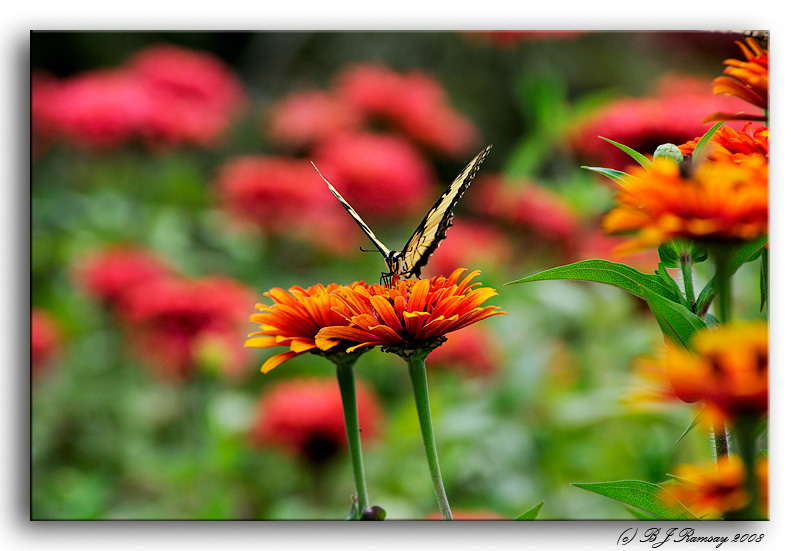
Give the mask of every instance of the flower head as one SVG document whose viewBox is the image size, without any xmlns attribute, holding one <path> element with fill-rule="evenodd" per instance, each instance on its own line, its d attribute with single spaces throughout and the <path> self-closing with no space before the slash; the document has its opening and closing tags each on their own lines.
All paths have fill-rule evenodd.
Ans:
<svg viewBox="0 0 800 551">
<path fill-rule="evenodd" d="M 667 357 L 667 373 L 677 396 L 688 403 L 703 400 L 711 423 L 715 425 L 717 420 L 745 415 L 761 415 L 767 411 L 769 398 L 769 348 L 768 327 L 766 322 L 737 322 L 725 325 L 714 331 L 708 330 L 696 333 L 690 341 L 691 352 L 676 345 L 669 347 Z"/>
<path fill-rule="evenodd" d="M 251 441 L 258 446 L 272 446 L 284 449 L 307 460 L 313 464 L 322 464 L 347 447 L 347 442 L 342 403 L 338 384 L 335 378 L 299 378 L 275 384 L 259 400 L 251 433 Z M 358 380 L 356 389 L 359 408 L 359 424 L 361 438 L 366 441 L 372 440 L 378 435 L 383 416 L 378 396 L 366 385 Z"/>
<path fill-rule="evenodd" d="M 736 41 L 745 56 L 745 61 L 734 59 L 728 59 L 724 62 L 727 66 L 723 76 L 716 78 L 713 83 L 713 90 L 715 94 L 723 94 L 740 98 L 755 106 L 765 110 L 769 109 L 769 50 L 762 49 L 753 38 L 747 37 L 746 44 Z M 727 118 L 719 113 L 706 118 L 706 121 Z M 764 117 L 755 117 L 763 120 Z"/>
<path fill-rule="evenodd" d="M 476 288 L 480 284 L 471 282 L 480 272 L 475 271 L 466 276 L 459 284 L 458 280 L 466 269 L 460 268 L 447 277 L 437 276 L 431 279 L 413 280 L 404 280 L 388 288 L 381 285 L 356 286 L 335 291 L 342 304 L 334 309 L 353 326 L 326 327 L 320 330 L 318 337 L 356 342 L 348 351 L 366 346 L 379 345 L 401 353 L 411 350 L 432 349 L 439 345 L 447 334 L 494 315 L 506 314 L 494 306 L 478 307 L 497 293 L 492 288 Z"/>
<path fill-rule="evenodd" d="M 342 132 L 348 133 L 360 129 L 364 116 L 349 103 L 338 97 L 321 91 L 307 91 L 305 92 L 296 92 L 269 107 L 266 113 L 268 136 L 277 143 L 300 148 L 315 145 Z"/>
<path fill-rule="evenodd" d="M 756 239 L 768 233 L 769 218 L 768 176 L 769 166 L 764 156 L 747 156 L 739 162 L 705 162 L 692 175 L 684 179 L 677 164 L 665 159 L 657 159 L 649 170 L 642 167 L 633 167 L 617 195 L 617 204 L 604 219 L 603 228 L 610 233 L 637 232 L 635 238 L 624 248 L 631 250 L 653 246 L 681 237 L 698 240 L 727 242 Z"/>
<path fill-rule="evenodd" d="M 156 279 L 139 284 L 124 296 L 119 310 L 138 355 L 158 369 L 158 374 L 167 379 L 182 379 L 188 377 L 202 361 L 212 359 L 225 374 L 236 376 L 242 374 L 248 356 L 241 345 L 241 335 L 245 330 L 244 319 L 252 304 L 252 292 L 237 281 L 222 277 L 209 277 L 193 280 L 175 276 Z"/>
<path fill-rule="evenodd" d="M 713 146 L 710 157 L 712 160 L 721 161 L 741 162 L 751 155 L 760 155 L 769 159 L 769 129 L 765 127 L 751 129 L 751 123 L 747 123 L 742 130 L 738 131 L 726 126 L 721 127 L 712 137 L 709 143 Z M 700 137 L 678 146 L 683 156 L 692 155 Z"/>
<path fill-rule="evenodd" d="M 308 352 L 325 353 L 333 350 L 341 339 L 317 336 L 321 329 L 336 326 L 347 326 L 349 322 L 333 307 L 339 304 L 339 300 L 333 293 L 345 289 L 360 288 L 364 282 L 342 287 L 337 284 L 324 285 L 318 284 L 308 288 L 294 286 L 286 290 L 275 288 L 263 294 L 273 300 L 273 305 L 257 304 L 257 308 L 261 312 L 250 315 L 250 321 L 261 324 L 261 329 L 250 334 L 245 346 L 256 348 L 268 348 L 276 346 L 288 346 L 289 350 L 272 357 L 263 364 L 261 371 L 266 373 L 289 359 Z"/>
<path fill-rule="evenodd" d="M 419 72 L 404 74 L 398 73 L 384 66 L 366 64 L 352 67 L 340 74 L 334 92 L 364 114 L 373 118 L 380 118 L 392 125 L 416 142 L 449 155 L 457 156 L 468 152 L 476 142 L 477 131 L 470 121 L 451 106 L 442 85 L 429 76 Z"/>
</svg>

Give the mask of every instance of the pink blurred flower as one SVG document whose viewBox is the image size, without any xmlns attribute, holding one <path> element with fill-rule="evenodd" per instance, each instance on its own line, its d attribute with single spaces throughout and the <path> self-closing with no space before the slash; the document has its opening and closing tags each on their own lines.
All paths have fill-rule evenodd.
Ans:
<svg viewBox="0 0 800 551">
<path fill-rule="evenodd" d="M 33 308 L 31 311 L 31 360 L 32 380 L 38 379 L 51 361 L 58 355 L 61 342 L 61 332 L 57 324 L 50 314 L 41 309 Z"/>
<path fill-rule="evenodd" d="M 358 212 L 369 221 L 374 218 L 399 220 L 409 215 L 419 215 L 432 202 L 434 177 L 431 167 L 414 146 L 402 138 L 394 135 L 363 133 L 340 134 L 324 142 L 315 150 L 313 160 L 325 176 Z M 319 194 L 315 194 L 316 199 L 320 199 Z"/>
<path fill-rule="evenodd" d="M 95 70 L 60 80 L 38 76 L 31 81 L 32 111 L 32 125 L 35 141 L 65 140 L 81 147 L 104 150 L 143 140 L 151 145 L 160 147 L 184 144 L 212 146 L 221 136 L 245 101 L 243 91 L 235 75 L 220 61 L 208 54 L 170 46 L 155 46 L 137 53 L 127 64 L 115 69 Z"/>
<path fill-rule="evenodd" d="M 165 277 L 172 273 L 171 268 L 155 254 L 147 250 L 125 245 L 117 245 L 93 252 L 84 258 L 75 266 L 76 278 L 79 284 L 90 297 L 113 306 L 119 305 L 121 298 L 134 287 L 148 281 Z"/>
<path fill-rule="evenodd" d="M 358 228 L 328 191 L 323 181 L 315 171 L 310 161 L 279 157 L 261 156 L 243 156 L 229 159 L 220 169 L 216 184 L 217 192 L 224 209 L 237 221 L 244 221 L 269 234 L 299 237 L 317 246 L 340 254 L 351 251 L 360 233 Z M 325 175 L 338 182 L 338 171 L 332 168 Z"/>
<path fill-rule="evenodd" d="M 713 95 L 707 80 L 675 75 L 667 75 L 658 80 L 651 95 L 641 98 L 622 98 L 612 102 L 587 118 L 574 129 L 571 138 L 572 143 L 577 152 L 595 161 L 601 166 L 623 170 L 632 161 L 628 155 L 597 136 L 602 136 L 623 144 L 649 156 L 654 152 L 657 146 L 666 143 L 681 144 L 703 134 L 709 126 L 702 121 L 708 114 L 717 111 L 737 112 L 749 108 L 749 104 L 737 98 Z M 729 125 L 740 130 L 743 122 L 730 121 Z"/>
<path fill-rule="evenodd" d="M 435 252 L 430 258 L 428 265 L 423 268 L 423 273 L 429 277 L 440 274 L 450 274 L 458 268 L 464 266 L 479 269 L 485 272 L 487 268 L 498 267 L 508 262 L 511 257 L 511 248 L 501 232 L 486 224 L 456 218 L 454 225 L 447 230 L 446 237 L 439 245 Z"/>
<path fill-rule="evenodd" d="M 538 185 L 528 179 L 511 180 L 499 175 L 488 174 L 478 177 L 474 185 L 476 189 L 470 196 L 471 204 L 476 211 L 512 229 L 528 233 L 540 239 L 559 244 L 565 250 L 573 246 L 574 236 L 578 223 L 576 216 L 570 206 L 556 193 Z"/>
<path fill-rule="evenodd" d="M 136 286 L 125 294 L 119 312 L 129 332 L 129 338 L 139 356 L 153 365 L 163 379 L 186 379 L 201 362 L 212 362 L 211 367 L 233 377 L 243 374 L 249 353 L 242 345 L 242 336 L 247 333 L 247 318 L 254 302 L 254 293 L 237 281 L 223 277 L 209 277 L 193 280 L 175 276 L 151 279 Z"/>
<path fill-rule="evenodd" d="M 251 440 L 255 446 L 281 448 L 314 464 L 322 464 L 347 447 L 347 443 L 342 404 L 338 383 L 335 378 L 297 378 L 273 385 L 259 400 L 251 433 Z M 383 412 L 378 397 L 365 383 L 357 381 L 357 397 L 361 438 L 365 443 L 377 438 L 383 417 Z"/>
<path fill-rule="evenodd" d="M 497 372 L 500 364 L 497 344 L 489 332 L 477 325 L 472 325 L 461 330 L 448 334 L 446 342 L 431 352 L 426 361 L 427 366 L 432 369 L 446 369 L 460 372 L 469 376 L 491 376 Z"/>
<path fill-rule="evenodd" d="M 621 254 L 615 251 L 628 240 L 625 236 L 611 236 L 599 229 L 587 229 L 580 232 L 580 236 L 577 240 L 579 244 L 577 255 L 577 260 L 602 259 L 626 264 L 646 273 L 651 273 L 658 268 L 659 258 L 656 248 L 652 248 L 631 254 Z"/>
<path fill-rule="evenodd" d="M 336 93 L 365 114 L 386 121 L 420 144 L 452 156 L 459 156 L 467 153 L 473 149 L 477 140 L 477 131 L 470 121 L 452 107 L 441 84 L 431 77 L 421 72 L 402 74 L 381 65 L 363 64 L 345 70 L 339 76 L 335 88 Z"/>
<path fill-rule="evenodd" d="M 213 146 L 228 128 L 233 119 L 245 104 L 245 97 L 243 89 L 235 74 L 220 60 L 209 54 L 168 45 L 148 47 L 131 58 L 128 65 L 130 71 L 153 101 L 153 109 L 149 126 L 145 130 L 147 137 L 157 143 L 172 146 L 185 143 L 203 146 Z"/>
<path fill-rule="evenodd" d="M 268 136 L 275 142 L 293 147 L 302 148 L 314 145 L 341 132 L 349 132 L 359 129 L 363 122 L 363 116 L 348 102 L 322 91 L 295 92 L 282 100 L 271 105 L 266 112 Z"/>
</svg>

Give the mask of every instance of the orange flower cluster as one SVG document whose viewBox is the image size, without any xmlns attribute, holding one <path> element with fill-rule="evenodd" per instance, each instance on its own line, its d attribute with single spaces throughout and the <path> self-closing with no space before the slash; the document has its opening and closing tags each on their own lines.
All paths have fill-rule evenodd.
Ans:
<svg viewBox="0 0 800 551">
<path fill-rule="evenodd" d="M 712 147 L 710 159 L 716 161 L 741 162 L 751 155 L 760 155 L 769 159 L 769 129 L 763 126 L 752 130 L 749 122 L 740 132 L 726 126 L 719 129 L 712 137 L 709 143 Z M 692 155 L 700 137 L 679 146 L 678 147 L 684 156 Z"/>
<path fill-rule="evenodd" d="M 482 303 L 498 293 L 492 288 L 476 288 L 478 283 L 470 284 L 480 272 L 476 271 L 469 274 L 459 283 L 458 279 L 466 269 L 460 268 L 447 277 L 439 276 L 429 279 L 400 281 L 395 288 L 378 285 L 343 288 L 335 292 L 344 304 L 334 309 L 350 322 L 350 326 L 324 327 L 317 336 L 327 339 L 352 341 L 358 343 L 348 348 L 348 352 L 364 346 L 382 346 L 401 351 L 436 346 L 438 341 L 448 333 L 461 329 L 483 319 L 504 313 L 494 306 L 480 307 Z"/>
<path fill-rule="evenodd" d="M 631 251 L 657 245 L 676 238 L 686 238 L 709 241 L 752 240 L 768 233 L 769 211 L 768 183 L 769 165 L 762 155 L 752 155 L 741 159 L 739 163 L 717 162 L 704 163 L 693 175 L 682 177 L 678 164 L 666 159 L 657 159 L 649 170 L 639 166 L 631 168 L 617 196 L 618 205 L 611 210 L 603 221 L 604 229 L 610 233 L 636 232 L 636 236 L 620 249 Z"/>
<path fill-rule="evenodd" d="M 719 77 L 714 80 L 714 93 L 738 97 L 762 109 L 767 110 L 769 106 L 769 51 L 761 48 L 755 40 L 750 37 L 746 38 L 747 45 L 737 42 L 747 61 L 732 59 L 725 60 L 727 67 L 724 71 L 724 76 Z"/>
<path fill-rule="evenodd" d="M 750 501 L 751 497 L 745 487 L 745 470 L 742 460 L 736 456 L 729 456 L 702 466 L 687 464 L 679 465 L 675 470 L 676 483 L 668 486 L 662 495 L 663 499 L 668 502 L 679 501 L 700 518 L 708 517 L 717 518 L 724 513 L 743 509 Z M 766 516 L 768 512 L 768 486 L 769 466 L 767 458 L 761 458 L 758 462 L 756 470 L 760 489 L 760 497 L 759 510 Z"/>
<path fill-rule="evenodd" d="M 667 373 L 677 396 L 685 402 L 704 401 L 710 422 L 714 424 L 721 420 L 748 414 L 760 415 L 767 411 L 769 398 L 769 340 L 767 323 L 762 321 L 750 322 L 736 322 L 725 325 L 714 331 L 702 331 L 695 334 L 690 342 L 692 352 L 676 345 L 669 347 L 667 357 Z"/>
<path fill-rule="evenodd" d="M 288 346 L 290 350 L 272 357 L 262 365 L 261 372 L 266 373 L 293 357 L 312 351 L 324 353 L 332 349 L 340 342 L 336 339 L 316 337 L 321 328 L 333 326 L 348 325 L 348 321 L 332 307 L 339 303 L 332 293 L 342 287 L 336 284 L 325 285 L 317 284 L 306 289 L 295 285 L 287 290 L 275 288 L 263 294 L 275 301 L 272 306 L 260 304 L 256 306 L 261 312 L 250 316 L 250 321 L 261 323 L 261 329 L 250 334 L 244 346 L 256 348 L 267 348 L 277 346 Z M 364 285 L 360 282 L 351 284 L 350 288 Z"/>
</svg>

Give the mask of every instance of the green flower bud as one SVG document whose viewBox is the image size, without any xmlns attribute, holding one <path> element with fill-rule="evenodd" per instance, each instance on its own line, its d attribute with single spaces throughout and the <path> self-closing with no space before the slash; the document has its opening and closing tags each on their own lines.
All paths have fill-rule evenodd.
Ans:
<svg viewBox="0 0 800 551">
<path fill-rule="evenodd" d="M 680 150 L 676 145 L 670 143 L 659 145 L 654 154 L 654 159 L 660 158 L 664 158 L 672 160 L 679 164 L 683 162 L 683 155 Z"/>
</svg>

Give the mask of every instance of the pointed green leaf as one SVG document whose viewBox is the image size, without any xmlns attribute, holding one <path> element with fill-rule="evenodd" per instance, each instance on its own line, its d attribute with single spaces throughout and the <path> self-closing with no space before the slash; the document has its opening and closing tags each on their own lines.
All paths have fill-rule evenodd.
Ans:
<svg viewBox="0 0 800 551">
<path fill-rule="evenodd" d="M 693 419 L 689 426 L 688 426 L 678 438 L 675 443 L 679 443 L 699 422 L 699 420 L 704 408 L 701 408 L 700 410 Z"/>
<path fill-rule="evenodd" d="M 762 250 L 761 257 L 760 284 L 760 295 L 761 293 L 760 307 L 759 311 L 763 311 L 766 304 L 767 304 L 769 296 L 769 250 L 765 246 Z"/>
<path fill-rule="evenodd" d="M 531 509 L 514 518 L 513 520 L 535 520 L 544 503 L 544 500 Z"/>
<path fill-rule="evenodd" d="M 655 317 L 665 336 L 680 344 L 688 349 L 688 344 L 692 336 L 696 331 L 708 328 L 703 320 L 683 305 L 669 300 L 643 289 L 644 297 Z"/>
<path fill-rule="evenodd" d="M 609 178 L 616 183 L 624 186 L 625 182 L 625 178 L 628 177 L 628 174 L 622 171 L 617 170 L 608 168 L 598 167 L 581 166 L 582 169 L 584 169 L 599 173 Z"/>
<path fill-rule="evenodd" d="M 655 515 L 650 514 L 639 509 L 625 504 L 625 508 L 631 515 L 640 520 L 662 520 L 661 518 Z"/>
<path fill-rule="evenodd" d="M 615 146 L 625 152 L 635 160 L 642 166 L 647 169 L 651 168 L 653 164 L 651 160 L 644 155 L 636 151 L 629 147 L 622 144 L 601 136 L 597 136 L 605 141 Z"/>
<path fill-rule="evenodd" d="M 676 281 L 671 277 L 662 263 L 659 263 L 658 267 L 655 273 L 656 275 L 662 282 L 673 290 L 673 294 L 667 297 L 668 298 L 676 297 L 677 301 L 688 309 L 690 309 L 690 305 L 688 303 Z"/>
<path fill-rule="evenodd" d="M 680 260 L 680 254 L 677 248 L 677 244 L 673 241 L 661 244 L 658 248 L 659 259 L 664 266 L 670 268 L 675 268 L 679 266 Z"/>
<path fill-rule="evenodd" d="M 667 502 L 661 497 L 666 490 L 655 484 L 643 481 L 633 480 L 622 480 L 609 482 L 591 483 L 573 483 L 572 485 L 622 502 L 637 507 L 655 515 L 662 519 L 673 520 L 696 520 L 695 516 L 676 500 L 675 503 Z"/>
<path fill-rule="evenodd" d="M 695 164 L 702 162 L 704 160 L 705 150 L 711 138 L 726 121 L 720 121 L 712 126 L 700 139 L 694 149 L 692 156 L 692 163 Z"/>
<path fill-rule="evenodd" d="M 664 283 L 656 274 L 645 274 L 627 265 L 600 259 L 592 259 L 554 268 L 514 281 L 506 283 L 507 285 L 527 282 L 564 279 L 586 281 L 601 283 L 618 287 L 644 300 L 642 289 L 647 289 L 653 294 L 665 297 L 669 300 L 679 300 L 675 293 L 675 289 Z"/>
<path fill-rule="evenodd" d="M 743 246 L 732 256 L 730 262 L 731 276 L 746 262 L 754 260 L 758 258 L 762 248 L 769 240 L 768 236 L 762 236 L 762 237 Z M 708 307 L 718 292 L 715 275 L 706 285 L 699 295 L 696 304 L 695 311 L 699 313 L 707 311 Z"/>
</svg>

